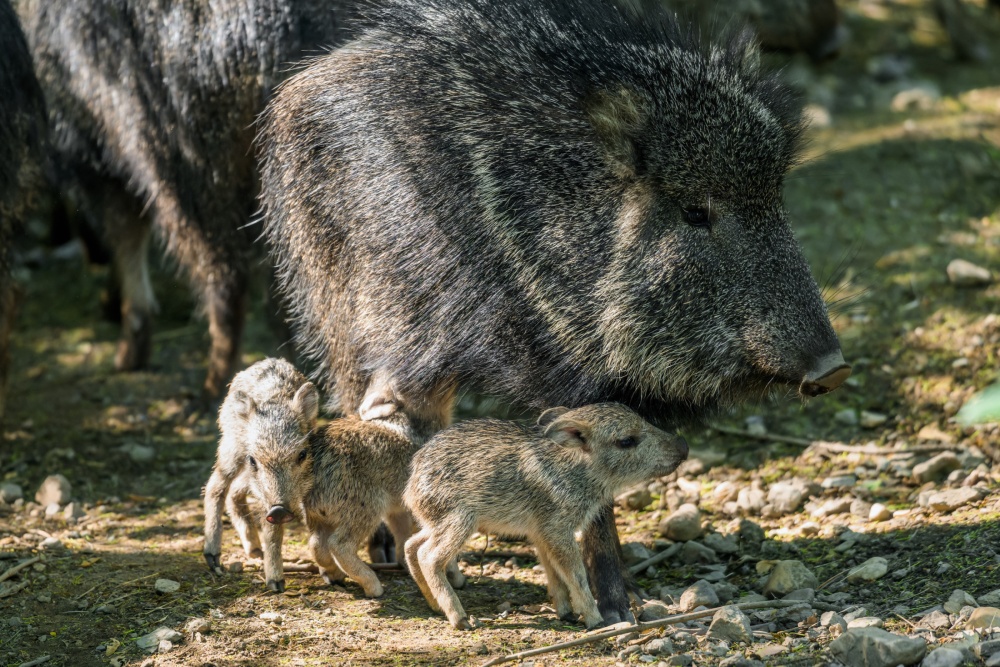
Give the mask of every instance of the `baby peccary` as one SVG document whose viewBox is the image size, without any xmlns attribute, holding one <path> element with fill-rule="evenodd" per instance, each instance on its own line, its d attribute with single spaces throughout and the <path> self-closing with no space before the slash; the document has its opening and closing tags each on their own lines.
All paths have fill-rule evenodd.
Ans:
<svg viewBox="0 0 1000 667">
<path fill-rule="evenodd" d="M 312 437 L 313 487 L 305 500 L 306 524 L 310 531 L 309 545 L 314 559 L 320 568 L 320 573 L 329 584 L 342 580 L 345 574 L 362 586 L 367 597 L 382 596 L 383 588 L 374 572 L 358 557 L 357 551 L 385 520 L 398 546 L 404 544 L 412 531 L 412 521 L 402 502 L 411 459 L 418 446 L 412 436 L 409 419 L 401 410 L 382 418 L 365 422 L 355 415 L 335 420 Z"/>
<path fill-rule="evenodd" d="M 318 392 L 312 384 L 286 360 L 271 358 L 258 362 L 236 375 L 220 410 L 219 423 L 221 434 L 215 466 L 205 490 L 205 535 L 204 556 L 211 570 L 219 567 L 222 528 L 221 517 L 223 500 L 248 556 L 263 557 L 267 587 L 278 592 L 284 589 L 281 554 L 283 525 L 298 515 L 304 518 L 303 502 L 312 485 L 309 434 L 315 429 L 318 412 Z M 256 499 L 262 509 L 259 515 L 252 511 L 247 501 L 248 494 Z"/>
<path fill-rule="evenodd" d="M 581 614 L 588 629 L 603 622 L 590 590 L 575 532 L 584 529 L 621 488 L 672 472 L 688 455 L 685 440 L 655 428 L 622 404 L 594 404 L 572 410 L 553 408 L 543 413 L 534 429 L 498 419 L 464 422 L 439 433 L 415 455 L 404 500 L 423 529 L 406 543 L 405 555 L 410 570 L 434 611 L 442 611 L 456 629 L 471 627 L 459 599 L 444 577 L 445 565 L 457 554 L 473 531 L 526 535 L 534 543 L 548 579 L 548 589 L 561 619 L 570 620 Z"/>
</svg>

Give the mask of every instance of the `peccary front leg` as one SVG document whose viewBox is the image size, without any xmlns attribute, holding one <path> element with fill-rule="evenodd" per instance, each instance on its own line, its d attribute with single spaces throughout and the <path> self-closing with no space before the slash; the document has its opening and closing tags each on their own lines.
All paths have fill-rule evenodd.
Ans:
<svg viewBox="0 0 1000 667">
<path fill-rule="evenodd" d="M 416 550 L 417 560 L 428 589 L 441 610 L 456 629 L 464 630 L 471 629 L 468 617 L 456 593 L 447 580 L 446 573 L 448 565 L 456 556 L 472 531 L 469 526 L 454 525 L 445 527 L 441 532 L 432 532 Z"/>
<path fill-rule="evenodd" d="M 151 229 L 149 219 L 130 210 L 109 211 L 109 216 L 118 217 L 109 233 L 114 256 L 115 270 L 120 282 L 121 304 L 121 335 L 115 357 L 115 368 L 120 371 L 132 371 L 148 367 L 152 346 L 153 317 L 158 309 L 150 278 L 148 259 L 148 249 Z"/>
<path fill-rule="evenodd" d="M 327 542 L 330 552 L 341 570 L 363 587 L 366 597 L 380 597 L 384 591 L 382 585 L 373 571 L 357 556 L 356 545 L 351 545 L 346 541 L 342 541 L 333 535 Z"/>
<path fill-rule="evenodd" d="M 263 558 L 263 554 L 257 527 L 260 522 L 259 518 L 254 515 L 246 500 L 248 489 L 245 485 L 238 482 L 232 488 L 226 500 L 227 511 L 234 528 L 238 533 L 246 555 L 251 558 Z"/>
<path fill-rule="evenodd" d="M 545 545 L 549 561 L 545 566 L 550 581 L 554 578 L 561 579 L 568 591 L 572 610 L 583 618 L 585 625 L 589 629 L 599 626 L 604 620 L 588 585 L 587 576 L 580 550 L 571 533 L 566 535 L 546 536 L 551 539 Z M 549 565 L 553 568 L 552 573 L 548 569 Z"/>
<path fill-rule="evenodd" d="M 342 582 L 346 575 L 338 566 L 331 554 L 328 547 L 329 531 L 325 529 L 319 529 L 310 534 L 309 545 L 314 560 L 318 566 L 320 575 L 329 586 Z"/>
<path fill-rule="evenodd" d="M 281 548 L 283 539 L 284 525 L 279 523 L 272 524 L 265 520 L 260 523 L 261 540 L 263 548 L 265 581 L 268 589 L 277 592 L 284 592 L 285 588 Z"/>
<path fill-rule="evenodd" d="M 206 562 L 212 571 L 220 568 L 222 525 L 221 517 L 226 498 L 232 481 L 231 477 L 227 478 L 221 466 L 215 466 L 205 489 L 204 507 L 205 523 L 204 531 L 205 537 L 203 552 Z"/>
<path fill-rule="evenodd" d="M 569 590 L 553 563 L 546 545 L 539 541 L 535 546 L 539 561 L 543 567 L 546 576 L 548 592 L 556 608 L 557 614 L 562 621 L 575 622 L 577 617 L 572 608 L 569 596 Z"/>
<path fill-rule="evenodd" d="M 420 547 L 430 538 L 430 533 L 428 529 L 424 529 L 412 536 L 405 544 L 404 550 L 406 563 L 410 573 L 433 611 L 437 613 L 442 613 L 441 609 L 429 587 L 420 564 L 418 554 Z"/>
<path fill-rule="evenodd" d="M 203 399 L 214 400 L 222 394 L 237 364 L 241 339 L 245 322 L 246 308 L 247 278 L 239 266 L 218 266 L 209 275 L 207 282 L 203 289 L 206 310 L 209 322 L 209 329 L 211 340 L 207 373 L 203 388 Z"/>
<path fill-rule="evenodd" d="M 605 623 L 609 625 L 624 621 L 634 622 L 634 617 L 630 609 L 626 578 L 627 574 L 615 525 L 613 507 L 609 504 L 599 512 L 593 522 L 584 532 L 582 547 L 586 568 L 591 585 L 597 599 L 598 607 Z"/>
</svg>

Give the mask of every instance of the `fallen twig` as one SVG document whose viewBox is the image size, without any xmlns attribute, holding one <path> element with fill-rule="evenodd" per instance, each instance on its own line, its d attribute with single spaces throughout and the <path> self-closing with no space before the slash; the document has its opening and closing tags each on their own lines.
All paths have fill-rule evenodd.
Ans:
<svg viewBox="0 0 1000 667">
<path fill-rule="evenodd" d="M 21 663 L 18 667 L 35 667 L 49 661 L 51 657 L 50 655 L 45 655 L 25 663 Z"/>
<path fill-rule="evenodd" d="M 9 597 L 17 593 L 27 587 L 30 583 L 30 581 L 26 580 L 9 588 L 0 592 L 0 598 L 4 598 Z"/>
<path fill-rule="evenodd" d="M 637 564 L 630 567 L 629 569 L 632 574 L 637 574 L 642 571 L 651 566 L 659 563 L 676 555 L 681 550 L 682 546 L 679 542 L 671 545 L 662 551 L 647 559 Z"/>
<path fill-rule="evenodd" d="M 26 568 L 40 561 L 40 556 L 35 556 L 8 569 L 0 575 L 0 581 L 3 581 L 11 577 Z"/>
<path fill-rule="evenodd" d="M 496 665 L 578 646 L 625 634 L 630 634 L 647 630 L 685 622 L 713 615 L 723 607 L 673 616 L 657 620 L 595 633 L 573 640 L 569 641 L 498 657 L 484 663 L 482 667 L 489 667 Z M 734 606 L 742 611 L 764 609 L 786 608 L 800 606 L 808 607 L 809 603 L 803 601 L 781 600 L 754 602 L 725 606 Z"/>
</svg>

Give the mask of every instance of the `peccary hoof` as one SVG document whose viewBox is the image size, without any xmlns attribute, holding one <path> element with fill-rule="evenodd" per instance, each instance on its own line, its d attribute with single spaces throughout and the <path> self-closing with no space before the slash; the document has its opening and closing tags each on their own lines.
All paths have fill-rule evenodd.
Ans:
<svg viewBox="0 0 1000 667">
<path fill-rule="evenodd" d="M 580 618 L 576 613 L 572 612 L 567 612 L 567 613 L 560 615 L 559 618 L 562 621 L 568 623 L 575 623 L 579 622 Z"/>
<path fill-rule="evenodd" d="M 263 552 L 261 548 L 255 548 L 248 552 L 248 557 L 256 559 L 263 559 Z"/>
<path fill-rule="evenodd" d="M 148 367 L 152 348 L 152 318 L 147 314 L 132 313 L 123 317 L 123 325 L 122 336 L 119 340 L 115 358 L 115 369 L 121 372 L 140 370 Z"/>
<path fill-rule="evenodd" d="M 322 571 L 321 575 L 323 579 L 326 584 L 331 586 L 338 585 L 343 583 L 343 578 L 337 578 L 331 577 L 328 571 Z"/>
<path fill-rule="evenodd" d="M 206 562 L 209 568 L 213 572 L 217 570 L 221 571 L 220 556 L 222 554 L 212 554 L 207 552 L 203 554 Z"/>
<path fill-rule="evenodd" d="M 285 580 L 269 580 L 266 585 L 269 590 L 274 592 L 281 593 L 285 592 Z"/>
</svg>

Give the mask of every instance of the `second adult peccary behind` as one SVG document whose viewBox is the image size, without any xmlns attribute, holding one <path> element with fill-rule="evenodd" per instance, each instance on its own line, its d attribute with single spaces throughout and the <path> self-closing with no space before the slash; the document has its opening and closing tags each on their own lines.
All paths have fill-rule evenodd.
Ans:
<svg viewBox="0 0 1000 667">
<path fill-rule="evenodd" d="M 688 447 L 683 439 L 652 426 L 627 407 L 617 404 L 595 404 L 571 410 L 556 407 L 543 413 L 534 429 L 501 419 L 464 422 L 439 433 L 415 455 L 404 500 L 423 529 L 405 544 L 407 566 L 433 609 L 444 613 L 456 629 L 469 629 L 469 619 L 445 576 L 446 569 L 473 531 L 527 536 L 533 543 L 548 580 L 548 589 L 561 619 L 574 620 L 579 613 L 589 629 L 603 621 L 589 586 L 580 548 L 574 534 L 588 526 L 600 509 L 622 488 L 671 472 L 687 457 Z"/>
</svg>

